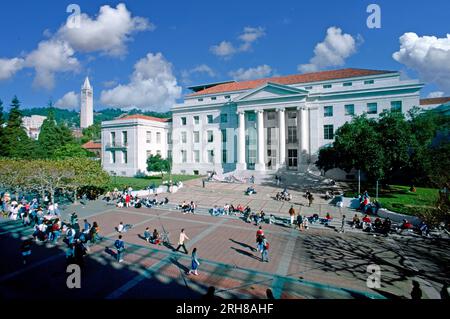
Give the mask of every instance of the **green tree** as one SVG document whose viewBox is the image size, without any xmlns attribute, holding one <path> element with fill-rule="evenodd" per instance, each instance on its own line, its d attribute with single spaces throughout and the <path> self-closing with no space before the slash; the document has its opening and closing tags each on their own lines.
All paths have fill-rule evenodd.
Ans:
<svg viewBox="0 0 450 319">
<path fill-rule="evenodd" d="M 83 148 L 80 144 L 76 143 L 68 143 L 64 145 L 63 145 L 56 149 L 54 153 L 53 152 L 53 157 L 56 159 L 79 158 L 83 158 L 94 157 L 96 155 Z"/>
<path fill-rule="evenodd" d="M 20 102 L 15 95 L 11 103 L 11 109 L 9 113 L 8 120 L 6 126 L 3 131 L 4 137 L 3 145 L 4 149 L 4 155 L 8 157 L 18 158 L 29 157 L 31 156 L 30 149 L 31 141 L 22 125 L 22 114 L 20 110 Z"/>
<path fill-rule="evenodd" d="M 170 170 L 170 162 L 168 159 L 164 159 L 158 154 L 156 155 L 151 155 L 147 160 L 147 171 L 150 172 L 160 172 L 162 179 L 164 176 L 164 172 L 169 172 Z"/>
<path fill-rule="evenodd" d="M 83 129 L 82 133 L 83 135 L 81 138 L 81 143 L 83 144 L 89 141 L 94 140 L 92 141 L 100 140 L 101 136 L 101 123 L 96 123 L 87 128 Z"/>
</svg>

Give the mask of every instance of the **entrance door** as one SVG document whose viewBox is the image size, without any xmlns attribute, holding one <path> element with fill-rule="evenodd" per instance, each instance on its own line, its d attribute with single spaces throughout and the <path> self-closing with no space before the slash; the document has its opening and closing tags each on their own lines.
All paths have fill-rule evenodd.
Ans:
<svg viewBox="0 0 450 319">
<path fill-rule="evenodd" d="M 271 170 L 276 169 L 277 161 L 277 151 L 274 149 L 268 149 L 267 152 L 267 168 Z"/>
<path fill-rule="evenodd" d="M 288 149 L 288 169 L 297 169 L 298 161 L 298 150 L 296 149 Z"/>
</svg>

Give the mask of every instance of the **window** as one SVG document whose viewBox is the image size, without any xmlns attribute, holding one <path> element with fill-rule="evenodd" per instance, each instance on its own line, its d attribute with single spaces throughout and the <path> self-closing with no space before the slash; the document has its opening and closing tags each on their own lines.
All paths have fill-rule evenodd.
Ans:
<svg viewBox="0 0 450 319">
<path fill-rule="evenodd" d="M 332 85 L 330 84 L 326 84 L 322 86 L 324 87 L 322 88 L 327 89 L 332 88 Z"/>
<path fill-rule="evenodd" d="M 116 163 L 116 156 L 115 151 L 111 151 L 111 163 L 114 163 L 112 164 Z"/>
<path fill-rule="evenodd" d="M 377 103 L 368 103 L 367 106 L 367 113 L 370 114 L 377 114 Z"/>
<path fill-rule="evenodd" d="M 203 100 L 203 98 L 199 98 L 198 101 L 198 102 L 202 102 Z"/>
<path fill-rule="evenodd" d="M 194 161 L 195 163 L 199 163 L 200 161 L 200 151 L 198 150 L 194 150 Z"/>
<path fill-rule="evenodd" d="M 199 133 L 198 131 L 194 131 L 193 133 L 194 143 L 199 143 L 200 141 L 199 137 Z"/>
<path fill-rule="evenodd" d="M 186 132 L 181 132 L 181 139 L 182 143 L 187 143 L 187 136 Z"/>
<path fill-rule="evenodd" d="M 199 124 L 199 116 L 194 116 L 194 124 L 197 125 Z"/>
<path fill-rule="evenodd" d="M 324 125 L 324 139 L 326 140 L 330 140 L 334 139 L 334 130 L 333 125 Z"/>
<path fill-rule="evenodd" d="M 186 117 L 181 117 L 181 123 L 183 126 L 187 124 L 187 120 Z"/>
<path fill-rule="evenodd" d="M 221 114 L 221 123 L 227 123 L 228 121 L 228 114 L 224 113 L 225 114 Z"/>
<path fill-rule="evenodd" d="M 227 152 L 226 150 L 222 150 L 222 163 L 227 163 Z"/>
<path fill-rule="evenodd" d="M 122 154 L 123 163 L 126 164 L 128 163 L 128 160 L 127 151 L 123 151 Z"/>
<path fill-rule="evenodd" d="M 207 135 L 208 143 L 212 143 L 214 139 L 213 135 L 213 131 L 209 130 L 208 132 L 207 130 Z"/>
<path fill-rule="evenodd" d="M 209 150 L 208 153 L 208 163 L 214 163 L 214 150 Z"/>
<path fill-rule="evenodd" d="M 182 163 L 186 163 L 187 161 L 187 154 L 186 150 L 181 150 L 181 153 Z"/>
<path fill-rule="evenodd" d="M 324 117 L 332 117 L 333 115 L 333 106 L 324 106 Z"/>
<path fill-rule="evenodd" d="M 157 155 L 161 156 L 162 155 L 161 150 L 157 150 L 156 154 L 157 152 Z"/>
<path fill-rule="evenodd" d="M 146 153 L 146 155 L 147 159 L 152 156 L 152 154 L 151 150 L 147 150 Z"/>
<path fill-rule="evenodd" d="M 276 118 L 276 113 L 274 112 L 267 112 L 267 119 L 270 120 L 275 120 Z"/>
<path fill-rule="evenodd" d="M 227 95 L 223 98 L 227 99 L 230 99 L 230 95 Z"/>
<path fill-rule="evenodd" d="M 172 150 L 168 150 L 167 153 L 167 158 L 170 159 L 172 158 Z"/>
<path fill-rule="evenodd" d="M 306 85 L 305 90 L 310 90 L 314 87 L 311 86 L 307 86 Z"/>
<path fill-rule="evenodd" d="M 345 105 L 345 115 L 354 115 L 354 104 L 347 104 L 349 105 Z"/>
<path fill-rule="evenodd" d="M 161 134 L 162 133 L 158 132 L 156 134 L 156 142 L 157 144 L 161 144 Z"/>
<path fill-rule="evenodd" d="M 221 132 L 222 138 L 222 142 L 225 143 L 227 142 L 227 131 L 224 129 L 222 129 Z"/>
<path fill-rule="evenodd" d="M 392 101 L 391 104 L 391 111 L 394 112 L 402 112 L 402 101 Z"/>
<path fill-rule="evenodd" d="M 116 145 L 116 134 L 115 132 L 111 132 L 111 136 L 110 137 L 111 141 L 111 145 L 114 146 Z"/>
<path fill-rule="evenodd" d="M 364 83 L 366 85 L 374 84 L 374 80 L 365 80 Z"/>
<path fill-rule="evenodd" d="M 128 142 L 127 135 L 127 131 L 123 131 L 122 134 L 122 141 L 124 146 L 126 146 Z"/>
<path fill-rule="evenodd" d="M 288 118 L 291 119 L 296 119 L 297 117 L 297 112 L 288 112 Z"/>
<path fill-rule="evenodd" d="M 207 115 L 207 122 L 208 124 L 212 124 L 213 122 L 213 115 Z"/>
<path fill-rule="evenodd" d="M 352 86 L 352 82 L 344 82 L 343 85 L 345 87 L 347 87 Z"/>
<path fill-rule="evenodd" d="M 295 126 L 288 126 L 288 143 L 297 143 L 297 127 Z"/>
<path fill-rule="evenodd" d="M 250 113 L 248 113 L 248 120 L 249 122 L 253 122 L 256 121 L 256 113 L 252 112 Z"/>
<path fill-rule="evenodd" d="M 172 144 L 172 133 L 168 132 L 170 133 L 167 133 L 167 142 L 168 144 Z"/>
<path fill-rule="evenodd" d="M 217 100 L 217 97 L 211 97 L 211 100 Z"/>
<path fill-rule="evenodd" d="M 151 143 L 152 138 L 152 134 L 151 131 L 147 131 L 146 134 L 146 143 L 149 143 L 147 144 Z"/>
</svg>

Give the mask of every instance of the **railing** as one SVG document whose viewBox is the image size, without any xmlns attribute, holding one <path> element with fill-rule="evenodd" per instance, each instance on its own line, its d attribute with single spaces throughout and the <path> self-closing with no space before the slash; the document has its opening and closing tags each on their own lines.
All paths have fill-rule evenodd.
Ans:
<svg viewBox="0 0 450 319">
<path fill-rule="evenodd" d="M 107 143 L 105 146 L 106 149 L 121 149 L 126 148 L 128 147 L 128 143 L 117 142 L 115 143 Z"/>
</svg>

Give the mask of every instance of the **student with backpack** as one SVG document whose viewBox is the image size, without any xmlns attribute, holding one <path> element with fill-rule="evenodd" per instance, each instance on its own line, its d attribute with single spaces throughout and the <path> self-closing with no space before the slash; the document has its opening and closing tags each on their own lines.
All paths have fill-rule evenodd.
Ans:
<svg viewBox="0 0 450 319">
<path fill-rule="evenodd" d="M 264 262 L 269 262 L 268 255 L 268 251 L 270 246 L 268 241 L 267 240 L 264 236 L 262 236 L 261 249 L 261 255 L 262 253 L 261 261 Z"/>
<path fill-rule="evenodd" d="M 125 250 L 125 246 L 123 241 L 122 240 L 122 235 L 119 235 L 118 239 L 115 241 L 114 245 L 117 250 L 117 259 L 120 264 L 123 260 L 123 251 Z"/>
</svg>

